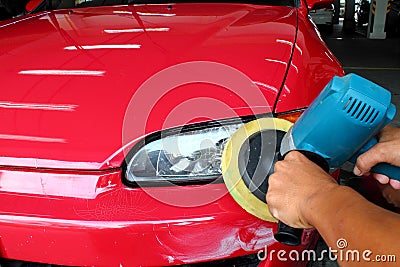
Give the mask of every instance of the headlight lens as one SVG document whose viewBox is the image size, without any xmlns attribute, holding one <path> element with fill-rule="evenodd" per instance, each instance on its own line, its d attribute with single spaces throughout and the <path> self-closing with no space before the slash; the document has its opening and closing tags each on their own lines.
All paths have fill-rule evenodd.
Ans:
<svg viewBox="0 0 400 267">
<path fill-rule="evenodd" d="M 169 182 L 178 183 L 190 183 L 209 182 L 215 179 L 221 175 L 221 161 L 223 150 L 228 139 L 237 129 L 243 125 L 243 121 L 239 120 L 227 123 L 216 123 L 201 128 L 197 127 L 193 130 L 187 129 L 173 133 L 167 133 L 156 140 L 139 145 L 136 149 L 134 148 L 127 162 L 126 177 L 128 182 L 145 186 Z"/>
</svg>

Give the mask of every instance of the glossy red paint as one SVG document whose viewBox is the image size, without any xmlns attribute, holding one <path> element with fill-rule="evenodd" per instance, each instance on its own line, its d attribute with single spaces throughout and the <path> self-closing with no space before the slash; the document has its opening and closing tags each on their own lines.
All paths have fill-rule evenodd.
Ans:
<svg viewBox="0 0 400 267">
<path fill-rule="evenodd" d="M 327 47 L 321 37 L 314 23 L 303 16 L 299 16 L 298 25 L 298 31 L 295 48 L 293 52 L 292 60 L 289 69 L 285 82 L 274 111 L 278 113 L 293 109 L 300 109 L 308 106 L 312 101 L 332 78 L 334 75 L 343 76 L 344 72 L 340 64 L 336 58 Z"/>
<path fill-rule="evenodd" d="M 71 14 L 67 10 L 32 15 L 0 27 L 0 50 L 1 60 L 0 79 L 5 88 L 13 88 L 3 93 L 0 105 L 3 124 L 1 131 L 0 146 L 2 150 L 0 165 L 10 165 L 52 168 L 93 169 L 120 167 L 120 159 L 114 162 L 109 158 L 122 147 L 122 126 L 125 113 L 129 102 L 143 83 L 157 73 L 180 63 L 202 61 L 220 63 L 236 69 L 258 84 L 265 100 L 261 108 L 259 98 L 246 99 L 249 103 L 243 103 L 240 97 L 248 88 L 241 88 L 242 92 L 235 92 L 239 97 L 235 97 L 229 89 L 217 85 L 194 82 L 168 89 L 170 94 L 162 96 L 156 87 L 136 103 L 138 111 L 151 107 L 156 116 L 151 117 L 151 124 L 146 116 L 135 122 L 139 127 L 131 128 L 129 140 L 141 138 L 146 134 L 160 130 L 171 110 L 188 99 L 208 98 L 226 104 L 227 108 L 213 110 L 211 119 L 218 119 L 249 114 L 248 106 L 258 107 L 258 113 L 268 112 L 268 107 L 273 105 L 285 74 L 295 35 L 296 9 L 287 7 L 269 7 L 233 4 L 177 4 L 168 9 L 168 5 L 127 6 L 77 9 Z M 204 117 L 204 111 L 186 105 L 181 114 L 191 113 L 194 117 Z M 186 116 L 176 116 L 170 119 L 169 127 L 186 124 Z M 149 96 L 154 96 L 159 102 L 149 101 Z"/>
<path fill-rule="evenodd" d="M 215 184 L 200 186 L 174 187 L 165 187 L 146 189 L 158 194 L 168 194 L 175 198 L 180 198 L 182 205 L 188 205 L 194 201 L 209 202 L 209 204 L 189 209 L 161 203 L 139 188 L 131 189 L 121 185 L 121 171 L 87 172 L 43 172 L 35 170 L 26 171 L 3 168 L 0 173 L 1 181 L 0 205 L 1 253 L 2 257 L 32 261 L 79 266 L 152 266 L 169 265 L 211 260 L 242 255 L 257 252 L 274 243 L 273 234 L 274 223 L 261 221 L 246 213 L 233 201 L 223 184 Z M 304 237 L 303 245 L 296 249 L 303 249 L 311 244 L 315 238 L 310 237 L 308 232 Z M 208 201 L 214 196 L 223 194 L 222 198 L 212 202 Z M 283 248 L 275 244 L 274 248 Z"/>
<path fill-rule="evenodd" d="M 191 123 L 264 113 L 275 107 L 275 112 L 285 112 L 308 105 L 329 78 L 342 72 L 340 65 L 316 35 L 315 29 L 306 17 L 306 7 L 303 2 L 299 8 L 258 6 L 241 4 L 187 4 L 120 6 L 45 12 L 6 22 L 0 25 L 0 78 L 3 90 L 0 94 L 0 165 L 7 166 L 0 169 L 0 249 L 2 257 L 29 261 L 78 266 L 155 266 L 199 262 L 256 253 L 264 247 L 290 249 L 275 242 L 272 233 L 277 224 L 258 220 L 244 212 L 227 193 L 224 184 L 196 186 L 147 188 L 129 188 L 121 183 L 123 152 L 127 142 L 132 146 L 147 134 L 188 123 L 188 113 Z M 170 76 L 174 87 L 165 94 L 157 87 L 142 89 L 141 85 L 155 75 L 178 64 L 197 61 L 219 63 L 210 65 L 180 65 L 179 71 Z M 260 95 L 248 94 L 249 88 L 238 87 L 235 91 L 220 84 L 233 86 L 241 80 L 213 72 L 212 65 L 226 74 L 233 69 L 240 71 L 256 84 Z M 139 115 L 135 117 L 126 139 L 122 137 L 124 117 L 132 96 L 140 96 L 135 105 Z M 167 205 L 151 197 L 148 192 L 181 200 L 181 207 Z M 300 250 L 314 245 L 317 233 L 306 231 Z M 226 108 L 216 108 L 206 101 L 180 106 L 192 99 L 212 99 L 225 104 Z M 204 71 L 205 77 L 190 83 L 180 80 L 182 76 L 189 77 L 193 70 Z M 183 208 L 194 201 L 210 203 L 196 208 Z M 266 266 L 284 266 L 277 261 L 268 261 Z M 201 82 L 211 77 L 219 83 Z M 168 116 L 179 106 L 179 113 L 172 117 Z M 153 108 L 150 114 L 142 113 L 149 107 Z"/>
</svg>

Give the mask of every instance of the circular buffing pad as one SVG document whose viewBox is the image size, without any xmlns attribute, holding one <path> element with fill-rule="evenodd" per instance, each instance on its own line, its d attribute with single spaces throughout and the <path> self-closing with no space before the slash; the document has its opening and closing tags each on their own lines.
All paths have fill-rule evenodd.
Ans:
<svg viewBox="0 0 400 267">
<path fill-rule="evenodd" d="M 245 124 L 234 133 L 228 141 L 223 152 L 222 159 L 222 172 L 224 181 L 230 193 L 236 202 L 249 213 L 263 220 L 275 222 L 277 221 L 270 213 L 265 199 L 268 186 L 268 177 L 273 171 L 273 165 L 278 159 L 280 144 L 284 135 L 292 125 L 292 123 L 283 119 L 273 118 L 261 118 Z"/>
</svg>

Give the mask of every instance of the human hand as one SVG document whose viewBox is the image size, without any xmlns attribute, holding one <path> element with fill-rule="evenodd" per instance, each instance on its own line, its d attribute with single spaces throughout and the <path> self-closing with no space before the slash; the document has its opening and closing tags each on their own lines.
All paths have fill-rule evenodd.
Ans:
<svg viewBox="0 0 400 267">
<path fill-rule="evenodd" d="M 274 172 L 269 178 L 269 186 L 266 198 L 270 212 L 275 218 L 290 226 L 297 228 L 309 228 L 313 227 L 310 217 L 310 211 L 312 214 L 312 208 L 310 205 L 313 199 L 319 196 L 323 196 L 338 186 L 335 180 L 323 170 L 299 152 L 293 151 L 286 155 L 285 159 L 276 163 L 274 167 Z"/>
<path fill-rule="evenodd" d="M 393 186 L 387 185 L 381 185 L 380 187 L 382 195 L 386 200 L 387 202 L 391 204 L 397 208 L 400 208 L 400 190 L 397 190 L 392 187 Z"/>
<path fill-rule="evenodd" d="M 386 126 L 380 133 L 378 139 L 378 143 L 366 152 L 360 155 L 357 159 L 357 161 L 353 171 L 355 175 L 360 176 L 367 175 L 371 174 L 370 171 L 372 167 L 379 163 L 388 163 L 400 167 L 400 128 L 390 127 L 392 126 Z M 390 178 L 382 174 L 372 173 L 372 176 L 382 184 L 389 184 L 395 189 L 400 189 L 400 182 L 396 180 Z"/>
</svg>

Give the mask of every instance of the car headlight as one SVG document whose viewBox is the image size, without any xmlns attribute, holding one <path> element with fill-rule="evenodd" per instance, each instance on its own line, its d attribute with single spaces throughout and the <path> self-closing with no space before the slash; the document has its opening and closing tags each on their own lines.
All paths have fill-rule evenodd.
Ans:
<svg viewBox="0 0 400 267">
<path fill-rule="evenodd" d="M 152 138 L 147 138 L 133 148 L 127 158 L 125 175 L 127 183 L 143 186 L 152 186 L 167 183 L 181 184 L 206 183 L 210 182 L 221 176 L 221 160 L 223 151 L 228 138 L 249 119 L 235 119 L 191 126 L 186 128 L 171 130 L 163 132 Z"/>
<path fill-rule="evenodd" d="M 156 133 L 147 137 L 133 147 L 126 158 L 125 164 L 125 181 L 132 186 L 152 186 L 178 184 L 202 184 L 211 182 L 222 176 L 221 161 L 223 151 L 228 140 L 234 132 L 244 124 L 254 119 L 272 115 L 270 114 L 266 114 L 259 116 L 252 116 L 205 123 L 186 126 L 182 128 L 172 129 Z M 303 111 L 303 109 L 277 115 L 278 118 L 285 119 L 292 122 L 296 121 Z"/>
</svg>

